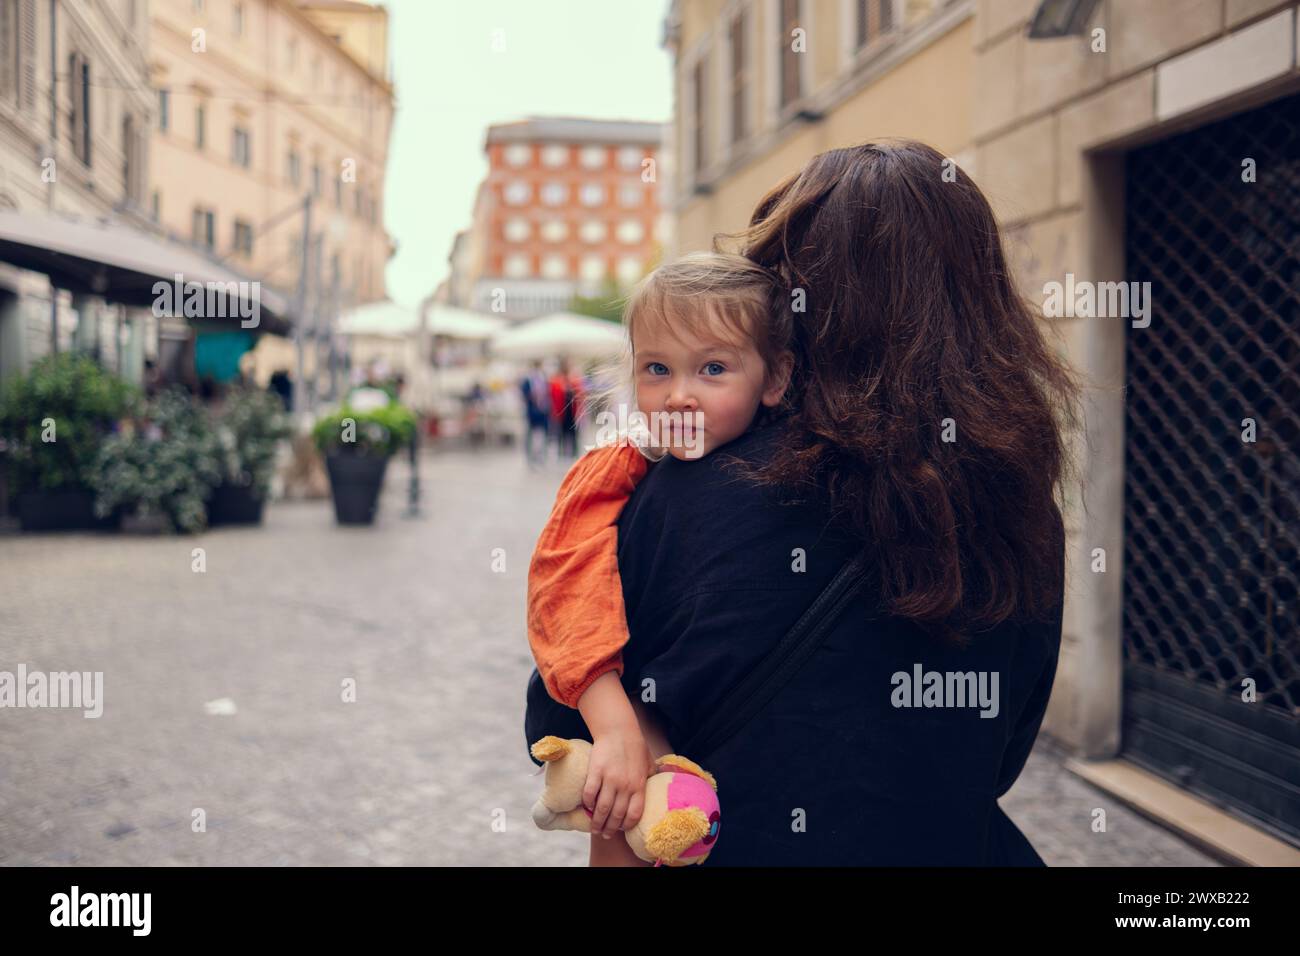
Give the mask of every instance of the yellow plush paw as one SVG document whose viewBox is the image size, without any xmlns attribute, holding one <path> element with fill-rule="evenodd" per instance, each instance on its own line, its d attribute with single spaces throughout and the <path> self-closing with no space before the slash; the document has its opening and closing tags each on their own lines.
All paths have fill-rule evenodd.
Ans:
<svg viewBox="0 0 1300 956">
<path fill-rule="evenodd" d="M 561 759 L 569 753 L 571 748 L 567 740 L 548 734 L 530 746 L 530 752 L 535 759 L 545 762 L 551 762 Z"/>
</svg>

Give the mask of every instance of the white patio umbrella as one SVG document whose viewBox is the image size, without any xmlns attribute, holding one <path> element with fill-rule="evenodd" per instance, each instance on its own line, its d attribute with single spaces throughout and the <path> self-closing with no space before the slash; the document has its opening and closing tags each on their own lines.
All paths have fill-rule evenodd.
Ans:
<svg viewBox="0 0 1300 956">
<path fill-rule="evenodd" d="M 508 321 L 502 318 L 483 314 L 438 303 L 429 303 L 426 310 L 427 330 L 429 334 L 468 340 L 482 340 L 491 338 L 508 326 Z"/>
<path fill-rule="evenodd" d="M 490 342 L 491 351 L 498 356 L 517 359 L 538 359 L 553 356 L 566 356 L 574 360 L 599 359 L 616 356 L 623 347 L 626 334 L 622 326 L 606 321 L 565 312 L 560 312 L 530 320 L 499 332 Z"/>
<path fill-rule="evenodd" d="M 417 312 L 389 300 L 365 304 L 346 311 L 339 317 L 338 330 L 342 335 L 361 336 L 379 336 L 399 338 L 419 332 L 420 318 Z"/>
</svg>

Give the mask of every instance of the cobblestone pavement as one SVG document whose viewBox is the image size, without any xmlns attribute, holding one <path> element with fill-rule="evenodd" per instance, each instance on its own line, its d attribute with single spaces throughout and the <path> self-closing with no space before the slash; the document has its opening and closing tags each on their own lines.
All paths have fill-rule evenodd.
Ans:
<svg viewBox="0 0 1300 956">
<path fill-rule="evenodd" d="M 0 537 L 0 670 L 103 671 L 103 717 L 87 720 L 79 710 L 0 710 L 0 864 L 152 865 L 319 864 L 584 865 L 587 837 L 537 831 L 528 815 L 541 783 L 525 753 L 522 726 L 523 688 L 532 663 L 522 627 L 528 558 L 565 467 L 556 463 L 532 473 L 513 449 L 430 453 L 421 459 L 423 508 L 417 519 L 403 516 L 408 469 L 394 461 L 376 528 L 337 528 L 328 501 L 272 503 L 260 528 L 213 530 L 193 538 L 76 534 Z M 1065 772 L 1049 749 L 1040 746 L 1003 804 L 1050 864 L 1209 864 L 1210 860 Z M 1094 834 L 1088 827 L 1092 806 L 1108 807 L 1108 834 Z M 207 704 L 229 699 L 234 713 L 210 713 Z M 193 571 L 193 548 L 203 548 L 206 571 Z M 343 682 L 355 680 L 356 702 L 343 702 Z M 495 548 L 504 549 L 505 570 L 492 571 Z M 192 825 L 201 808 L 207 831 Z"/>
</svg>

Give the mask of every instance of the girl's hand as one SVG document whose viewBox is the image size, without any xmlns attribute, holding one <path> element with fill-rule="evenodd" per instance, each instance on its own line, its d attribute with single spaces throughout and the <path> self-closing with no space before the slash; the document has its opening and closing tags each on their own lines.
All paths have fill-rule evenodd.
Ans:
<svg viewBox="0 0 1300 956">
<path fill-rule="evenodd" d="M 638 725 L 615 728 L 595 736 L 583 794 L 583 805 L 592 810 L 592 834 L 599 833 L 607 839 L 623 830 L 634 827 L 643 813 L 645 780 L 657 769 Z"/>
</svg>

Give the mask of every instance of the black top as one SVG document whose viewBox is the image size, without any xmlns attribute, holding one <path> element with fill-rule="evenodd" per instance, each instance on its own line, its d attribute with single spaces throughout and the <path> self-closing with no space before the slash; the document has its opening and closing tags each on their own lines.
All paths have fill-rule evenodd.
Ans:
<svg viewBox="0 0 1300 956">
<path fill-rule="evenodd" d="M 964 652 L 945 645 L 904 621 L 878 614 L 871 587 L 843 614 L 814 655 L 752 721 L 712 754 L 687 754 L 717 778 L 722 815 L 719 837 L 706 865 L 1042 865 L 1042 859 L 995 802 L 1019 776 L 1041 723 L 1055 675 L 1061 628 L 1059 610 L 1050 623 L 1009 623 L 980 637 Z M 620 516 L 618 557 L 630 634 L 624 657 L 623 684 L 656 710 L 673 745 L 687 740 L 705 715 L 784 635 L 859 546 L 831 523 L 823 500 L 796 501 L 738 477 L 725 466 L 734 457 L 763 461 L 783 425 L 759 426 L 698 462 L 666 458 L 651 467 Z"/>
</svg>

